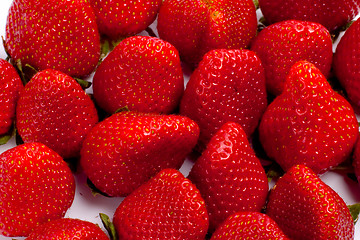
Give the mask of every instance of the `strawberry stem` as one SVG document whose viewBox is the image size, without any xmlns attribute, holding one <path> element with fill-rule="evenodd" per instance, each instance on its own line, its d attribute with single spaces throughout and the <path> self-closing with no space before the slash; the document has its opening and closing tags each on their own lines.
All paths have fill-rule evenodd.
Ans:
<svg viewBox="0 0 360 240">
<path fill-rule="evenodd" d="M 99 215 L 106 230 L 107 230 L 111 240 L 116 240 L 118 239 L 115 227 L 113 223 L 112 223 L 110 219 L 107 215 L 103 213 L 99 213 Z"/>
</svg>

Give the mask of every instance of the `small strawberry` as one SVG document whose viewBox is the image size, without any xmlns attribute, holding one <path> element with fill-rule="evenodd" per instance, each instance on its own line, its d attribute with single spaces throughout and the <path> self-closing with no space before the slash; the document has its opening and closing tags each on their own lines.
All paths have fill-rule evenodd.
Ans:
<svg viewBox="0 0 360 240">
<path fill-rule="evenodd" d="M 354 239 L 354 223 L 348 208 L 340 196 L 320 179 L 311 169 L 303 165 L 297 165 L 290 168 L 284 176 L 280 178 L 272 190 L 269 197 L 267 208 L 267 213 L 279 226 L 289 238 L 296 240 L 331 239 L 340 239 L 347 240 Z"/>
<path fill-rule="evenodd" d="M 321 24 L 331 31 L 338 29 L 354 18 L 359 12 L 360 8 L 360 0 L 259 0 L 259 6 L 267 22 L 270 24 L 280 21 L 294 19 L 299 20 L 316 22 Z"/>
<path fill-rule="evenodd" d="M 126 0 L 128 1 L 120 0 L 90 0 L 90 3 L 95 13 L 98 27 L 100 33 L 108 36 L 113 39 L 117 39 L 120 37 L 128 36 L 137 34 L 146 29 L 155 19 L 157 15 L 160 6 L 162 2 L 161 0 L 148 1 L 142 0 Z"/>
<path fill-rule="evenodd" d="M 4 152 L 0 155 L 0 187 L 1 191 L 0 196 L 0 234 L 6 236 L 26 236 L 38 225 L 54 219 L 61 218 L 72 204 L 75 193 L 75 181 L 70 169 L 60 156 L 55 152 L 44 145 L 39 143 L 27 143 L 8 150 Z"/>
<path fill-rule="evenodd" d="M 196 185 L 205 201 L 209 216 L 210 226 L 210 232 L 212 232 L 230 215 L 239 211 L 260 211 L 265 204 L 268 192 L 268 181 L 264 170 L 259 160 L 250 146 L 245 133 L 239 124 L 228 122 L 222 126 L 218 132 L 214 135 L 208 144 L 206 149 L 202 154 L 193 167 L 189 175 L 189 179 Z"/>
<path fill-rule="evenodd" d="M 165 169 L 160 172 L 145 184 L 140 187 L 127 197 L 123 201 L 116 210 L 114 216 L 114 224 L 120 239 L 134 240 L 143 239 L 180 239 L 195 240 L 195 239 L 204 240 L 208 227 L 208 217 L 204 201 L 196 187 L 178 171 L 173 169 Z"/>
<path fill-rule="evenodd" d="M 293 20 L 289 20 L 273 24 L 262 30 L 252 43 L 251 50 L 255 52 L 261 60 L 265 70 L 267 90 L 274 95 L 279 95 L 283 90 L 286 77 L 289 72 L 292 65 L 301 60 L 305 60 L 314 64 L 327 77 L 330 72 L 333 52 L 332 51 L 332 42 L 330 34 L 328 30 L 320 24 L 316 23 Z"/>
<path fill-rule="evenodd" d="M 252 52 L 248 50 L 231 50 L 219 49 L 211 51 L 205 55 L 198 67 L 191 76 L 186 88 L 180 104 L 180 113 L 191 118 L 199 125 L 200 129 L 199 150 L 203 149 L 211 138 L 223 124 L 229 121 L 235 122 L 240 124 L 248 137 L 253 133 L 267 105 L 264 70 L 258 57 Z"/>
<path fill-rule="evenodd" d="M 240 240 L 247 240 L 251 239 L 258 240 L 289 240 L 282 231 L 276 223 L 276 222 L 266 215 L 262 213 L 256 212 L 240 212 L 232 215 L 225 220 L 221 225 L 214 233 L 211 238 L 211 240 L 215 240 L 219 239 L 224 240 L 229 240 L 233 239 Z"/>
<path fill-rule="evenodd" d="M 286 81 L 283 93 L 276 98 L 265 111 L 259 126 L 259 135 L 262 145 L 268 156 L 276 161 L 285 171 L 297 164 L 303 164 L 311 168 L 317 173 L 323 172 L 339 164 L 348 158 L 351 153 L 358 136 L 358 124 L 353 110 L 350 104 L 340 95 L 332 90 L 326 79 L 314 65 L 305 61 L 299 61 L 291 69 Z"/>
<path fill-rule="evenodd" d="M 79 84 L 74 79 L 58 71 L 49 69 L 37 73 L 25 87 L 20 96 L 17 107 L 16 118 L 16 124 L 19 134 L 24 142 L 39 142 L 43 143 L 54 150 L 65 158 L 78 157 L 82 142 L 85 136 L 98 120 L 97 112 L 93 103 L 89 96 L 83 90 Z"/>
<path fill-rule="evenodd" d="M 256 36 L 257 24 L 257 20 L 255 7 L 252 0 L 221 0 L 217 1 L 209 0 L 165 0 L 161 6 L 159 12 L 157 29 L 160 37 L 174 45 L 178 50 L 183 60 L 195 66 L 199 63 L 205 53 L 211 50 L 220 48 L 233 49 L 245 48 L 249 47 L 251 39 Z"/>
<path fill-rule="evenodd" d="M 99 66 L 94 76 L 93 82 L 94 98 L 99 106 L 109 113 L 113 113 L 117 110 L 126 106 L 130 110 L 145 112 L 172 113 L 178 105 L 184 90 L 184 79 L 177 50 L 170 44 L 157 38 L 145 36 L 135 36 L 123 40 L 106 58 Z"/>
<path fill-rule="evenodd" d="M 42 70 L 49 68 L 58 70 L 75 77 L 82 77 L 91 73 L 97 65 L 100 55 L 100 39 L 96 23 L 95 15 L 88 1 L 86 0 L 14 0 L 9 10 L 6 27 L 6 32 L 5 47 L 10 56 L 16 61 L 20 61 L 23 66 L 28 64 L 35 68 Z"/>
<path fill-rule="evenodd" d="M 84 240 L 109 240 L 109 237 L 103 232 L 99 226 L 87 221 L 77 219 L 65 218 L 50 221 L 39 226 L 25 239 L 28 240 L 47 240 L 51 239 L 62 240 L 75 240 L 79 239 Z"/>
<path fill-rule="evenodd" d="M 184 162 L 185 158 L 196 144 L 199 133 L 199 129 L 195 122 L 186 117 L 171 115 L 148 114 L 133 112 L 122 112 L 115 114 L 96 125 L 85 138 L 81 152 L 81 156 L 80 163 L 91 182 L 101 191 L 111 196 L 126 196 L 161 170 L 165 168 L 174 168 L 179 169 Z"/>
</svg>

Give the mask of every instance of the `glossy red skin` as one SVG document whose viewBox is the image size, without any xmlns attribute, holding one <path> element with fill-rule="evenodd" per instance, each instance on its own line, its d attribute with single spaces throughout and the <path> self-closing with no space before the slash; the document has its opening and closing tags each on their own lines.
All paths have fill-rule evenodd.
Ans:
<svg viewBox="0 0 360 240">
<path fill-rule="evenodd" d="M 55 151 L 64 158 L 70 158 L 79 156 L 81 145 L 85 136 L 98 121 L 97 111 L 94 104 L 90 98 L 76 81 L 65 74 L 55 70 L 48 69 L 37 73 L 26 85 L 24 90 L 21 94 L 18 103 L 16 111 L 16 124 L 18 132 L 24 142 L 39 142 L 43 143 Z"/>
<path fill-rule="evenodd" d="M 95 68 L 99 60 L 100 54 L 100 40 L 94 12 L 87 0 L 59 0 L 55 1 L 41 0 L 14 0 L 9 10 L 6 27 L 6 36 L 5 43 L 7 51 L 14 60 L 21 61 L 22 65 L 28 64 L 39 70 L 44 70 L 49 68 L 58 70 L 75 77 L 83 77 L 89 75 Z"/>
<path fill-rule="evenodd" d="M 95 99 L 99 106 L 109 113 L 113 113 L 117 110 L 126 106 L 132 111 L 166 113 L 172 113 L 178 106 L 184 90 L 184 79 L 177 50 L 169 43 L 154 37 L 142 36 L 135 36 L 123 40 L 106 58 L 99 66 L 93 78 L 93 87 Z"/>
<path fill-rule="evenodd" d="M 358 0 L 259 0 L 259 6 L 267 22 L 270 24 L 281 21 L 293 19 L 307 21 L 317 22 L 323 25 L 331 31 L 333 31 L 343 26 L 352 19 L 359 13 L 360 1 Z"/>
<path fill-rule="evenodd" d="M 277 97 L 269 106 L 266 110 L 260 123 L 259 130 L 260 140 L 268 156 L 276 161 L 285 171 L 289 169 L 294 165 L 303 164 L 311 168 L 317 173 L 322 173 L 346 160 L 350 155 L 358 136 L 358 124 L 353 110 L 350 104 L 340 95 L 332 90 L 326 79 L 314 65 L 305 61 L 299 61 L 291 69 L 285 84 L 285 88 L 282 94 Z"/>
<path fill-rule="evenodd" d="M 51 239 L 62 240 L 75 240 L 79 239 L 84 240 L 109 240 L 109 237 L 101 230 L 99 226 L 95 224 L 90 222 L 77 219 L 64 218 L 60 219 L 57 219 L 43 224 L 36 228 L 25 240 L 47 240 Z"/>
<path fill-rule="evenodd" d="M 354 239 L 354 223 L 346 204 L 340 196 L 320 179 L 311 169 L 303 165 L 296 165 L 291 168 L 282 178 L 280 178 L 270 193 L 267 209 L 267 213 L 279 226 L 289 238 L 296 240 L 329 239 Z"/>
<path fill-rule="evenodd" d="M 248 137 L 253 133 L 267 105 L 264 70 L 258 57 L 252 52 L 248 50 L 231 50 L 220 49 L 211 51 L 205 55 L 199 66 L 192 74 L 186 88 L 180 104 L 180 113 L 193 119 L 200 127 L 200 136 L 198 145 L 199 149 L 204 149 L 210 139 L 222 125 L 229 121 L 235 122 L 240 124 Z"/>
<path fill-rule="evenodd" d="M 132 36 L 146 29 L 155 19 L 159 10 L 162 1 L 160 0 L 149 1 L 141 0 L 130 0 L 126 1 L 120 0 L 90 0 L 90 3 L 95 13 L 98 27 L 100 33 L 108 36 L 113 39 L 116 39 L 120 37 Z"/>
<path fill-rule="evenodd" d="M 261 240 L 289 240 L 282 231 L 276 223 L 276 222 L 266 215 L 262 213 L 256 212 L 240 212 L 233 214 L 224 221 L 211 237 L 211 240 L 215 240 L 219 239 L 224 240 L 229 240 L 233 239 L 240 240 L 256 239 Z"/>
<path fill-rule="evenodd" d="M 63 217 L 73 201 L 75 193 L 75 181 L 70 169 L 60 156 L 55 152 L 44 145 L 39 143 L 27 143 L 8 150 L 4 152 L 0 155 L 0 187 L 2 190 L 0 196 L 0 234 L 6 236 L 18 237 L 19 236 L 28 236 L 33 229 L 39 225 L 48 221 Z"/>
<path fill-rule="evenodd" d="M 329 31 L 324 27 L 317 23 L 292 20 L 288 20 L 271 25 L 262 30 L 252 42 L 251 49 L 258 55 L 262 62 L 265 70 L 267 91 L 276 96 L 280 94 L 283 90 L 286 78 L 293 64 L 301 60 L 305 60 L 310 62 L 320 69 L 323 74 L 328 77 L 330 72 L 333 54 L 331 37 Z"/>
<path fill-rule="evenodd" d="M 223 48 L 230 49 L 237 49 L 249 47 L 251 39 L 256 35 L 257 25 L 257 19 L 254 4 L 251 0 L 244 0 L 240 1 L 234 0 L 207 1 L 203 0 L 165 0 L 160 8 L 157 25 L 157 29 L 160 37 L 174 45 L 178 50 L 183 60 L 193 66 L 196 66 L 202 58 L 204 54 L 211 50 Z"/>
<path fill-rule="evenodd" d="M 196 123 L 187 117 L 172 115 L 147 114 L 134 112 L 122 112 L 113 115 L 96 125 L 87 136 L 82 147 L 80 163 L 88 177 L 99 190 L 111 196 L 126 196 L 147 181 L 161 170 L 167 168 L 172 168 L 179 169 L 187 156 L 196 144 L 199 134 L 199 129 Z"/>
<path fill-rule="evenodd" d="M 150 180 L 124 199 L 116 210 L 114 216 L 113 222 L 120 239 L 134 240 L 143 239 L 173 239 L 204 240 L 208 227 L 208 216 L 204 201 L 201 196 L 199 190 L 186 178 L 178 171 L 174 169 L 165 169 L 160 172 Z"/>
<path fill-rule="evenodd" d="M 23 85 L 21 80 L 18 74 L 15 69 L 11 64 L 4 60 L 0 58 L 0 135 L 8 133 L 13 125 L 15 118 L 15 112 L 16 106 L 20 93 L 23 89 Z"/>
</svg>

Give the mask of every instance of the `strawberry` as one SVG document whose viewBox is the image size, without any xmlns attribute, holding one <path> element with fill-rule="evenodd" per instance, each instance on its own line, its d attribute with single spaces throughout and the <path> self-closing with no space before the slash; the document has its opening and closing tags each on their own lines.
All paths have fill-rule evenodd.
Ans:
<svg viewBox="0 0 360 240">
<path fill-rule="evenodd" d="M 206 149 L 190 171 L 189 178 L 197 187 L 205 201 L 209 216 L 210 226 L 210 232 L 212 232 L 230 215 L 239 211 L 260 211 L 265 204 L 268 192 L 268 181 L 264 170 L 259 160 L 250 146 L 245 133 L 239 124 L 228 122 L 222 126 L 218 132 L 214 135 L 208 144 Z"/>
<path fill-rule="evenodd" d="M 234 214 L 227 218 L 215 232 L 212 236 L 210 240 L 218 240 L 216 239 L 227 240 L 233 239 L 242 240 L 252 239 L 263 240 L 289 240 L 282 231 L 276 223 L 276 222 L 266 215 L 262 213 L 256 212 L 240 212 Z"/>
<path fill-rule="evenodd" d="M 79 239 L 84 240 L 109 240 L 109 237 L 101 230 L 99 226 L 87 221 L 77 219 L 65 218 L 57 219 L 43 224 L 37 227 L 25 240 L 46 240 L 50 239 L 63 240 L 75 240 Z"/>
<path fill-rule="evenodd" d="M 128 196 L 124 200 L 115 211 L 113 221 L 120 239 L 134 240 L 143 239 L 181 239 L 194 240 L 196 239 L 203 240 L 207 232 L 208 224 L 208 217 L 204 201 L 196 187 L 178 171 L 173 169 L 164 169 L 151 179 Z"/>
<path fill-rule="evenodd" d="M 24 142 L 39 142 L 43 143 L 54 150 L 65 158 L 78 157 L 82 142 L 85 136 L 98 120 L 97 112 L 93 103 L 89 96 L 85 93 L 79 84 L 72 78 L 56 70 L 47 69 L 37 73 L 30 81 L 20 95 L 17 107 L 16 118 L 16 124 L 19 134 Z"/>
<path fill-rule="evenodd" d="M 195 122 L 185 116 L 149 114 L 134 112 L 121 112 L 115 114 L 96 125 L 90 132 L 85 139 L 81 151 L 81 156 L 80 163 L 89 179 L 99 190 L 108 195 L 113 196 L 126 196 L 161 170 L 165 168 L 174 168 L 179 169 L 184 162 L 185 158 L 196 144 L 199 133 L 199 129 Z"/>
<path fill-rule="evenodd" d="M 267 105 L 264 70 L 258 57 L 252 52 L 248 50 L 235 50 L 217 49 L 206 54 L 196 70 L 191 75 L 180 104 L 180 113 L 196 121 L 199 126 L 201 131 L 198 145 L 200 150 L 204 148 L 210 139 L 222 125 L 229 121 L 235 122 L 240 124 L 248 137 L 253 133 Z"/>
<path fill-rule="evenodd" d="M 99 66 L 94 76 L 93 82 L 94 98 L 99 106 L 109 113 L 113 113 L 120 108 L 127 106 L 129 110 L 145 112 L 172 113 L 178 105 L 184 90 L 184 79 L 177 50 L 170 44 L 157 38 L 145 36 L 135 36 L 123 40 L 106 58 Z"/>
<path fill-rule="evenodd" d="M 68 166 L 58 154 L 41 143 L 26 143 L 3 152 L 0 156 L 0 187 L 1 191 L 0 196 L 0 234 L 6 236 L 26 236 L 37 226 L 53 219 L 61 218 L 72 204 L 75 193 L 75 183 L 74 178 Z"/>
<path fill-rule="evenodd" d="M 353 110 L 350 104 L 340 95 L 331 89 L 331 87 L 320 71 L 311 63 L 304 61 L 299 61 L 292 67 L 285 83 L 285 87 L 283 93 L 276 98 L 267 108 L 261 120 L 259 128 L 259 135 L 262 145 L 268 156 L 276 161 L 286 171 L 296 164 L 303 164 L 311 168 L 317 173 L 321 173 L 339 164 L 348 158 L 358 137 L 358 124 Z"/>
<path fill-rule="evenodd" d="M 0 58 L 0 135 L 3 135 L 9 132 L 12 126 L 15 119 L 15 114 L 16 104 L 19 98 L 20 92 L 23 88 L 22 82 L 18 74 L 15 69 L 11 64 L 4 60 Z"/>
<path fill-rule="evenodd" d="M 360 0 L 259 0 L 259 6 L 267 22 L 270 24 L 280 21 L 294 19 L 299 20 L 316 22 L 321 24 L 331 31 L 333 31 L 343 26 L 357 15 L 359 12 Z"/>
<path fill-rule="evenodd" d="M 273 24 L 262 30 L 252 43 L 251 50 L 257 53 L 263 64 L 265 70 L 267 90 L 272 94 L 277 96 L 282 92 L 287 74 L 288 74 L 292 65 L 301 60 L 305 60 L 310 62 L 320 69 L 323 74 L 328 77 L 330 72 L 333 52 L 332 51 L 332 42 L 330 34 L 328 30 L 320 24 L 295 20 L 290 20 Z"/>
<path fill-rule="evenodd" d="M 76 0 L 72 1 L 64 0 L 14 0 L 9 10 L 6 27 L 6 32 L 5 47 L 10 56 L 16 61 L 20 61 L 23 66 L 28 64 L 37 69 L 42 70 L 49 68 L 58 70 L 75 77 L 82 77 L 91 73 L 97 65 L 100 55 L 100 40 L 94 12 L 87 0 Z"/>
<path fill-rule="evenodd" d="M 128 36 L 137 34 L 146 29 L 155 19 L 157 15 L 160 6 L 162 2 L 161 0 L 148 1 L 142 0 L 138 1 L 132 0 L 122 1 L 124 0 L 90 0 L 90 3 L 95 13 L 98 27 L 100 33 L 108 36 L 113 39 L 117 39 L 120 37 Z"/>
<path fill-rule="evenodd" d="M 270 194 L 267 207 L 267 213 L 279 226 L 289 238 L 296 240 L 331 239 L 354 239 L 354 223 L 348 208 L 340 196 L 320 179 L 311 169 L 303 165 L 295 165 L 279 179 Z"/>
<path fill-rule="evenodd" d="M 159 12 L 157 29 L 160 37 L 174 45 L 178 49 L 183 60 L 193 66 L 197 65 L 205 53 L 211 50 L 220 48 L 233 49 L 245 48 L 249 47 L 251 39 L 255 36 L 257 28 L 257 21 L 256 12 L 254 4 L 251 0 L 221 0 L 217 1 L 199 0 L 165 0 L 161 6 Z"/>
</svg>

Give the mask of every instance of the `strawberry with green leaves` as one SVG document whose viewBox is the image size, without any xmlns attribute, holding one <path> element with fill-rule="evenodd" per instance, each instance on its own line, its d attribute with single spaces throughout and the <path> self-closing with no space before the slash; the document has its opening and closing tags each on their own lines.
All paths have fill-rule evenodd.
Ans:
<svg viewBox="0 0 360 240">
<path fill-rule="evenodd" d="M 32 230 L 39 225 L 54 219 L 62 218 L 68 209 L 72 204 L 75 193 L 75 183 L 74 178 L 69 168 L 66 163 L 57 153 L 40 143 L 27 143 L 3 152 L 0 156 L 0 187 L 1 191 L 0 196 L 0 234 L 6 236 L 28 236 Z"/>
<path fill-rule="evenodd" d="M 311 168 L 315 173 L 321 173 L 345 161 L 350 155 L 358 136 L 358 123 L 354 112 L 350 104 L 340 95 L 333 90 L 322 73 L 311 63 L 304 61 L 299 61 L 292 67 L 285 83 L 285 87 L 283 93 L 276 98 L 267 108 L 261 120 L 259 128 L 259 136 L 263 147 L 268 156 L 276 161 L 285 171 L 289 169 L 294 165 L 303 164 Z"/>
</svg>

